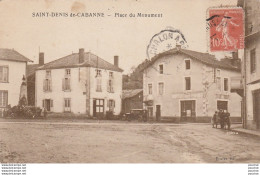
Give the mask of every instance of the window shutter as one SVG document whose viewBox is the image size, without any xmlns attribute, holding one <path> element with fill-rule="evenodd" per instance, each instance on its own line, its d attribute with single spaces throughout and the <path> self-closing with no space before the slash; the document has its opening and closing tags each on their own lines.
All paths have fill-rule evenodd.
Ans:
<svg viewBox="0 0 260 175">
<path fill-rule="evenodd" d="M 114 92 L 114 84 L 112 79 L 111 82 L 111 91 Z"/>
<path fill-rule="evenodd" d="M 68 89 L 71 90 L 71 85 L 70 78 L 68 78 Z"/>
<path fill-rule="evenodd" d="M 45 108 L 45 100 L 43 98 L 42 103 L 42 107 Z"/>
<path fill-rule="evenodd" d="M 50 86 L 50 91 L 52 91 L 52 83 L 51 79 L 49 80 Z"/>
<path fill-rule="evenodd" d="M 109 90 L 110 87 L 109 86 L 109 79 L 107 82 L 107 91 L 110 92 L 110 88 Z"/>
<path fill-rule="evenodd" d="M 53 100 L 50 100 L 50 107 L 53 107 Z"/>
<path fill-rule="evenodd" d="M 69 99 L 69 109 L 71 112 L 71 107 L 72 103 L 70 102 L 73 100 Z"/>
<path fill-rule="evenodd" d="M 66 103 L 66 99 L 64 99 L 63 102 L 63 110 L 65 113 Z"/>
<path fill-rule="evenodd" d="M 65 79 L 63 77 L 62 82 L 62 89 L 64 92 L 65 88 Z"/>
<path fill-rule="evenodd" d="M 46 82 L 47 81 L 43 80 L 43 90 L 45 93 L 46 89 Z"/>
</svg>

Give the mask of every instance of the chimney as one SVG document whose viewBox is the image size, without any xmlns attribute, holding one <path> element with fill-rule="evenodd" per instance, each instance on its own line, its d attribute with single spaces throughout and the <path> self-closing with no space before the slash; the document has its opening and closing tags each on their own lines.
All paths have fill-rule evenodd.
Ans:
<svg viewBox="0 0 260 175">
<path fill-rule="evenodd" d="M 180 44 L 176 44 L 176 47 L 178 50 L 181 49 L 181 45 Z"/>
<path fill-rule="evenodd" d="M 234 51 L 236 52 L 232 52 L 232 59 L 236 60 L 237 58 L 238 60 L 238 51 Z"/>
<path fill-rule="evenodd" d="M 118 56 L 114 56 L 114 65 L 118 67 L 119 61 L 119 57 Z"/>
<path fill-rule="evenodd" d="M 84 61 L 84 48 L 80 48 L 79 51 L 79 63 L 83 63 Z"/>
<path fill-rule="evenodd" d="M 44 54 L 45 53 L 41 52 L 39 54 L 39 64 L 40 66 L 44 65 Z"/>
</svg>

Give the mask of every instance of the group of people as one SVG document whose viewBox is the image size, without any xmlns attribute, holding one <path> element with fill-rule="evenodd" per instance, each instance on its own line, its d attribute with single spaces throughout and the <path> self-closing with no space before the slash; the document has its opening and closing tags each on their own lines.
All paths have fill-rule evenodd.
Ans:
<svg viewBox="0 0 260 175">
<path fill-rule="evenodd" d="M 215 113 L 212 118 L 212 126 L 214 129 L 215 125 L 217 129 L 217 125 L 220 124 L 221 128 L 230 129 L 231 123 L 230 117 L 230 113 L 226 110 L 221 110 L 221 109 L 217 111 L 215 111 Z"/>
</svg>

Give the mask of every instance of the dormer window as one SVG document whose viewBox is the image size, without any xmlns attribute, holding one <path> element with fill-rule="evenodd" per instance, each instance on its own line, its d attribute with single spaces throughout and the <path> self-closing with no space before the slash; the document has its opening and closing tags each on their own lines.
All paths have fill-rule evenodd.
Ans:
<svg viewBox="0 0 260 175">
<path fill-rule="evenodd" d="M 164 72 L 164 68 L 163 64 L 160 64 L 159 67 L 159 74 L 163 74 Z"/>
<path fill-rule="evenodd" d="M 186 61 L 185 59 L 185 66 L 186 70 L 190 70 L 191 66 L 191 62 L 188 58 Z"/>
</svg>

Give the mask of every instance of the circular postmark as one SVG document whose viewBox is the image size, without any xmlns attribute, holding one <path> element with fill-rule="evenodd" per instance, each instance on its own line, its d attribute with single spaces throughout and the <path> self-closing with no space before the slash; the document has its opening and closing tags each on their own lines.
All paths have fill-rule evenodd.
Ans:
<svg viewBox="0 0 260 175">
<path fill-rule="evenodd" d="M 146 55 L 147 53 L 147 58 L 150 59 L 156 55 L 160 53 L 164 52 L 176 47 L 176 45 L 180 45 L 183 48 L 187 48 L 188 46 L 187 42 L 184 36 L 180 30 L 172 28 L 173 27 L 167 27 L 167 28 L 154 35 L 151 39 L 148 46 L 147 45 Z"/>
</svg>

